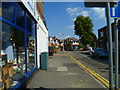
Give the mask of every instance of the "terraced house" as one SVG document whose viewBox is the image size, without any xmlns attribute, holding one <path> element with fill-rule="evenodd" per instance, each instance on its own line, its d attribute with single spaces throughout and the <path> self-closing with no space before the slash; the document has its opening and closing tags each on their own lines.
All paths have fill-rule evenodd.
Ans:
<svg viewBox="0 0 120 90">
<path fill-rule="evenodd" d="M 40 56 L 46 54 L 46 58 L 47 58 L 48 48 L 48 30 L 47 30 L 44 18 L 44 4 L 42 0 L 38 2 L 35 0 L 18 0 L 22 2 L 7 2 L 10 0 L 6 0 L 6 2 L 4 2 L 0 2 L 0 52 L 1 50 L 0 59 L 0 88 L 10 88 L 12 89 L 24 86 L 25 88 L 25 84 L 27 84 L 31 76 L 41 67 L 41 63 L 39 63 L 45 59 Z"/>
</svg>

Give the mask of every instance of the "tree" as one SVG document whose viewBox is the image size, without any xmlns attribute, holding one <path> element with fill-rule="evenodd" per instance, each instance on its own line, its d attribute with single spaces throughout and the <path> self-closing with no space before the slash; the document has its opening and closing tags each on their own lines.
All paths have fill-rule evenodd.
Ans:
<svg viewBox="0 0 120 90">
<path fill-rule="evenodd" d="M 67 42 L 66 46 L 67 48 L 67 50 L 72 50 L 72 42 Z"/>
<path fill-rule="evenodd" d="M 93 29 L 93 24 L 91 19 L 89 17 L 85 17 L 81 15 L 77 17 L 74 23 L 75 25 L 74 30 L 76 31 L 74 32 L 78 37 L 79 35 L 79 37 L 81 40 L 83 45 L 86 46 L 86 45 L 91 43 L 93 39 L 93 32 L 91 31 L 93 31 L 92 27 Z"/>
</svg>

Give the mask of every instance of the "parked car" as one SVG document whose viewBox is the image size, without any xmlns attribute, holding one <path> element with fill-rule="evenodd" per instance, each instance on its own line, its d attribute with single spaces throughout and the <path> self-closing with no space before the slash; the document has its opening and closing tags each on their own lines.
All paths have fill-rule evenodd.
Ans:
<svg viewBox="0 0 120 90">
<path fill-rule="evenodd" d="M 92 55 L 94 51 L 93 48 L 94 47 L 88 46 L 90 47 L 85 47 L 84 46 L 83 51 L 89 51 L 89 54 Z"/>
<path fill-rule="evenodd" d="M 49 47 L 49 56 L 53 56 L 54 51 L 53 47 Z"/>
<path fill-rule="evenodd" d="M 102 48 L 96 48 L 94 51 L 92 56 L 96 57 L 97 58 L 108 58 L 108 52 Z"/>
<path fill-rule="evenodd" d="M 84 47 L 83 50 L 84 51 L 86 51 L 90 49 L 88 47 Z"/>
</svg>

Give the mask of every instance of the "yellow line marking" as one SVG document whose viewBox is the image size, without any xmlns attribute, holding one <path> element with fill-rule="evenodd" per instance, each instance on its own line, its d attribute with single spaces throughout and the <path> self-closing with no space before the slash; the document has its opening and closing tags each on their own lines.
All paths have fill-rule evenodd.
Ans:
<svg viewBox="0 0 120 90">
<path fill-rule="evenodd" d="M 79 62 L 79 61 L 72 57 L 68 55 L 67 56 L 73 60 L 75 62 L 81 66 L 81 67 L 87 71 L 96 78 L 103 84 L 108 88 L 109 88 L 109 81 L 94 71 L 85 66 Z"/>
</svg>

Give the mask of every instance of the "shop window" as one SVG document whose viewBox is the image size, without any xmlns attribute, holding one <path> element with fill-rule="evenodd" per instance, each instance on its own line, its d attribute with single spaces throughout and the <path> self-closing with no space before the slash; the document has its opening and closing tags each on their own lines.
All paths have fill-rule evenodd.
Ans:
<svg viewBox="0 0 120 90">
<path fill-rule="evenodd" d="M 12 2 L 3 2 L 2 5 L 2 17 L 12 22 L 14 22 L 14 3 Z"/>
<path fill-rule="evenodd" d="M 2 25 L 1 27 L 2 23 L 1 24 L 2 21 L 0 19 L 0 88 L 2 88 L 2 71 L 1 73 L 2 69 L 2 63 L 1 50 L 2 46 L 1 48 L 2 43 L 2 39 L 1 41 L 2 37 L 1 39 L 2 35 Z M 0 16 L 2 16 L 2 4 L 0 0 Z"/>
<path fill-rule="evenodd" d="M 16 3 L 16 24 L 22 28 L 24 28 L 25 21 L 24 18 L 24 10 L 20 5 L 20 3 Z"/>
<path fill-rule="evenodd" d="M 31 36 L 32 35 L 27 35 L 27 48 L 28 60 L 27 58 L 28 62 L 28 72 L 30 72 L 36 65 L 36 55 L 35 50 L 36 52 L 35 47 L 36 49 L 35 42 L 35 37 Z"/>
<path fill-rule="evenodd" d="M 2 2 L 0 0 L 0 16 L 2 16 Z"/>
<path fill-rule="evenodd" d="M 27 31 L 33 34 L 35 34 L 35 22 L 28 13 L 27 16 Z"/>
<path fill-rule="evenodd" d="M 2 68 L 2 86 L 4 86 L 4 88 L 9 88 L 16 85 L 19 81 L 20 80 L 25 76 L 25 58 L 24 43 L 24 32 L 17 29 L 5 23 L 2 23 L 2 48 L 1 52 L 2 58 L 2 65 L 3 63 Z"/>
</svg>

